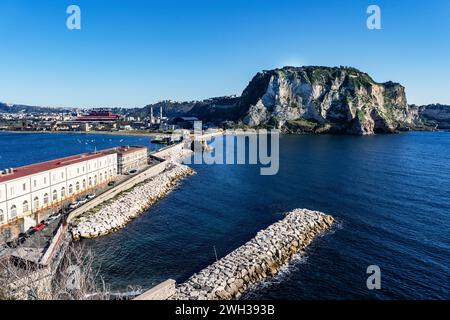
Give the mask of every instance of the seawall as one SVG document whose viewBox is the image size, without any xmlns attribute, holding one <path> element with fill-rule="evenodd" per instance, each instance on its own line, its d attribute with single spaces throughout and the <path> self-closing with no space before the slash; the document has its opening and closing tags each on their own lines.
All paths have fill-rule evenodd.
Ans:
<svg viewBox="0 0 450 320">
<path fill-rule="evenodd" d="M 184 152 L 183 143 L 179 143 L 161 149 L 152 153 L 151 156 L 162 161 L 112 189 L 100 195 L 94 199 L 71 213 L 68 218 L 68 222 L 71 226 L 70 232 L 75 240 L 82 238 L 93 238 L 102 236 L 118 230 L 124 227 L 128 222 L 136 217 L 172 190 L 179 180 L 183 179 L 185 176 L 194 174 L 193 170 L 186 166 L 176 163 L 180 157 L 190 155 Z"/>
<path fill-rule="evenodd" d="M 287 264 L 294 255 L 302 252 L 317 235 L 331 227 L 334 221 L 333 217 L 320 212 L 303 209 L 295 209 L 287 214 L 285 218 L 257 233 L 256 237 L 218 261 L 204 269 L 176 287 L 176 293 L 169 299 L 178 300 L 226 300 L 239 298 L 242 293 L 252 285 L 269 276 L 275 275 L 281 267 Z"/>
<path fill-rule="evenodd" d="M 72 225 L 71 232 L 74 239 L 87 238 L 94 238 L 109 234 L 122 228 L 130 221 L 135 218 L 172 190 L 183 177 L 194 174 L 193 170 L 186 166 L 174 163 L 168 163 L 164 171 L 157 175 L 135 186 L 131 189 L 119 194 L 114 198 L 93 208 L 79 217 L 72 220 Z"/>
<path fill-rule="evenodd" d="M 68 218 L 68 223 L 71 223 L 75 219 L 105 202 L 112 199 L 125 191 L 132 189 L 136 185 L 155 176 L 156 176 L 165 170 L 168 164 L 169 163 L 165 161 L 155 165 L 133 177 L 132 177 L 121 184 L 106 192 L 99 195 L 92 200 L 71 212 Z"/>
</svg>

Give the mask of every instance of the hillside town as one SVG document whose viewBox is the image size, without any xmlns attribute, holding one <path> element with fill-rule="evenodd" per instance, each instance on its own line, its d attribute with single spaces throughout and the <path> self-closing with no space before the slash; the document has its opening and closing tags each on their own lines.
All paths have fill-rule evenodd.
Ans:
<svg viewBox="0 0 450 320">
<path fill-rule="evenodd" d="M 158 132 L 171 132 L 177 129 L 192 129 L 194 121 L 199 120 L 195 117 L 168 117 L 164 115 L 162 106 L 156 110 L 150 109 L 150 116 L 142 117 L 126 114 L 117 114 L 109 109 L 75 110 L 70 110 L 64 111 L 56 109 L 50 112 L 19 112 L 15 113 L 7 112 L 0 112 L 0 131 L 21 131 L 44 132 L 88 132 L 92 131 L 99 132 L 129 132 L 137 131 Z"/>
</svg>

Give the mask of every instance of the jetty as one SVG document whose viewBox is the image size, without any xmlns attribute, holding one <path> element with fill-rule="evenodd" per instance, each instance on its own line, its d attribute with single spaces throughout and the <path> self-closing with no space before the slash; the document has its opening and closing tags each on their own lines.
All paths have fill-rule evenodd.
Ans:
<svg viewBox="0 0 450 320">
<path fill-rule="evenodd" d="M 334 222 L 333 217 L 318 211 L 313 211 L 305 209 L 296 209 L 286 214 L 284 218 L 261 231 L 251 240 L 221 259 L 195 274 L 182 284 L 176 285 L 174 281 L 170 279 L 142 294 L 137 300 L 167 299 L 174 300 L 225 300 L 238 299 L 246 289 L 268 277 L 276 275 L 282 266 L 287 265 L 294 255 L 303 254 L 308 245 L 319 235 L 331 227 Z"/>
<path fill-rule="evenodd" d="M 122 228 L 131 221 L 171 191 L 177 184 L 180 180 L 186 176 L 194 174 L 193 170 L 186 166 L 174 163 L 171 163 L 163 172 L 137 185 L 114 198 L 93 208 L 79 217 L 73 220 L 71 229 L 72 237 L 76 240 L 83 238 L 94 238 L 106 235 Z"/>
<path fill-rule="evenodd" d="M 185 158 L 192 154 L 190 147 L 192 138 L 188 136 L 186 140 L 160 149 L 150 154 L 151 158 L 155 159 L 158 163 L 116 187 L 100 195 L 85 205 L 73 211 L 67 219 L 71 226 L 70 231 L 74 240 L 78 240 L 82 238 L 95 238 L 109 234 L 122 228 L 133 219 L 137 217 L 160 199 L 167 195 L 177 184 L 184 177 L 195 174 L 192 169 L 179 163 Z M 223 133 L 222 131 L 205 133 L 193 138 L 201 141 L 205 141 Z"/>
</svg>

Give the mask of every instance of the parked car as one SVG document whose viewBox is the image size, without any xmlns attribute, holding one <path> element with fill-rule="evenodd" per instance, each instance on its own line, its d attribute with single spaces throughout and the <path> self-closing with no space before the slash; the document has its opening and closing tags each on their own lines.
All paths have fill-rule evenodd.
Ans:
<svg viewBox="0 0 450 320">
<path fill-rule="evenodd" d="M 26 233 L 20 233 L 18 236 L 18 240 L 19 244 L 23 244 L 26 240 L 28 238 L 28 234 Z"/>
<path fill-rule="evenodd" d="M 62 214 L 57 214 L 50 216 L 46 221 L 46 223 L 47 225 L 58 219 L 61 215 Z"/>
<path fill-rule="evenodd" d="M 110 181 L 108 184 L 108 186 L 115 186 L 116 182 L 117 181 Z"/>
<path fill-rule="evenodd" d="M 43 223 L 38 224 L 35 228 L 34 226 L 34 230 L 38 232 L 44 229 L 45 228 L 45 224 Z"/>
<path fill-rule="evenodd" d="M 18 241 L 17 241 L 19 245 L 21 245 L 26 241 L 26 237 L 24 236 L 19 236 L 18 239 Z"/>
<path fill-rule="evenodd" d="M 33 235 L 36 231 L 34 228 L 35 227 L 31 227 L 27 230 L 26 234 L 29 236 Z"/>
<path fill-rule="evenodd" d="M 79 200 L 78 203 L 79 205 L 83 205 L 83 204 L 87 203 L 88 199 L 87 198 L 83 198 Z"/>
<path fill-rule="evenodd" d="M 87 195 L 87 199 L 91 200 L 95 198 L 96 196 L 96 194 L 94 193 L 89 194 Z"/>
<path fill-rule="evenodd" d="M 129 173 L 131 175 L 133 175 L 137 173 L 137 170 L 133 169 L 134 170 L 130 170 Z"/>
<path fill-rule="evenodd" d="M 70 204 L 69 207 L 71 209 L 75 209 L 79 207 L 79 202 L 74 202 Z"/>
</svg>

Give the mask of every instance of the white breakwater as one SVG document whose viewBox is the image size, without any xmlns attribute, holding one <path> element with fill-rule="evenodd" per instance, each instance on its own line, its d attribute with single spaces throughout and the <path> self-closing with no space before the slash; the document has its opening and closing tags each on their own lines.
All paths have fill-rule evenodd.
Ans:
<svg viewBox="0 0 450 320">
<path fill-rule="evenodd" d="M 286 215 L 284 219 L 257 233 L 256 237 L 218 261 L 194 275 L 184 283 L 177 286 L 175 294 L 170 299 L 181 300 L 201 300 L 230 299 L 239 298 L 242 293 L 253 284 L 269 276 L 275 275 L 282 266 L 287 264 L 292 257 L 306 248 L 317 235 L 330 227 L 334 221 L 333 217 L 317 211 L 312 211 L 305 209 L 295 209 Z"/>
<path fill-rule="evenodd" d="M 105 235 L 124 227 L 128 222 L 136 217 L 172 190 L 183 177 L 194 174 L 193 170 L 186 166 L 177 164 L 169 164 L 165 171 L 150 179 L 120 194 L 115 198 L 108 201 L 89 211 L 85 214 L 75 219 L 72 223 L 71 233 L 75 240 L 82 238 L 93 238 Z"/>
</svg>

